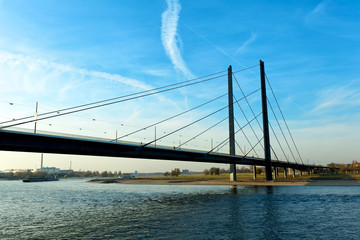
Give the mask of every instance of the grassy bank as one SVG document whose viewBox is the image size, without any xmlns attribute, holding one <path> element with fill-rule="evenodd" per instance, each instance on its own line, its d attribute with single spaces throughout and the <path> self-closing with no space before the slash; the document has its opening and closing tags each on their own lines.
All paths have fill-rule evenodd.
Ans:
<svg viewBox="0 0 360 240">
<path fill-rule="evenodd" d="M 297 181 L 320 180 L 347 180 L 360 179 L 360 174 L 340 174 L 326 173 L 307 175 L 300 176 L 297 172 L 294 178 L 292 174 L 288 174 L 286 179 L 283 172 L 279 172 L 277 179 L 274 179 L 274 181 Z M 217 175 L 205 175 L 201 174 L 197 175 L 187 175 L 175 177 L 145 177 L 146 179 L 161 180 L 188 180 L 201 181 L 224 180 L 230 180 L 230 174 L 228 173 Z M 237 173 L 237 180 L 239 181 L 265 181 L 266 177 L 264 173 L 258 174 L 256 180 L 253 177 L 253 173 Z"/>
<path fill-rule="evenodd" d="M 94 179 L 90 182 L 105 183 L 136 184 L 155 184 L 162 185 L 166 184 L 183 185 L 252 185 L 275 186 L 305 186 L 309 185 L 318 186 L 360 186 L 360 175 L 344 174 L 323 174 L 305 175 L 301 176 L 297 175 L 294 177 L 291 175 L 286 178 L 280 173 L 278 178 L 273 181 L 265 181 L 265 174 L 259 174 L 256 180 L 253 179 L 252 173 L 242 173 L 237 175 L 237 182 L 230 182 L 230 174 L 212 175 L 205 175 L 201 174 L 197 175 L 186 175 L 175 177 L 168 176 L 168 177 L 155 176 L 151 177 L 141 177 L 121 179 L 116 178 L 110 179 Z"/>
</svg>

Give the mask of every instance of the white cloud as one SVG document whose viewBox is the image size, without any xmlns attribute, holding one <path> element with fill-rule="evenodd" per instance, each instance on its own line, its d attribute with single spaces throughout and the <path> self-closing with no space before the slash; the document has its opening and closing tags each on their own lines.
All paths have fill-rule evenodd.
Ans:
<svg viewBox="0 0 360 240">
<path fill-rule="evenodd" d="M 235 52 L 235 55 L 237 55 L 237 54 L 245 52 L 250 44 L 256 40 L 257 36 L 257 34 L 253 33 L 252 33 L 249 39 L 242 44 Z"/>
<path fill-rule="evenodd" d="M 194 78 L 194 76 L 188 68 L 184 60 L 183 59 L 178 45 L 180 41 L 177 31 L 179 15 L 181 8 L 180 3 L 176 0 L 167 0 L 168 9 L 162 14 L 161 37 L 163 45 L 167 54 L 171 60 L 175 68 L 183 73 L 188 79 Z"/>
<path fill-rule="evenodd" d="M 142 71 L 146 74 L 157 77 L 165 77 L 170 76 L 170 72 L 166 69 L 143 69 Z"/>
<path fill-rule="evenodd" d="M 72 89 L 72 84 L 76 84 L 76 81 L 69 81 L 65 83 L 63 82 L 69 79 L 69 75 L 75 78 L 81 79 L 85 77 L 116 81 L 138 89 L 147 90 L 153 87 L 138 80 L 126 77 L 121 75 L 73 67 L 69 65 L 57 63 L 45 60 L 8 52 L 0 51 L 0 68 L 3 76 L 0 79 L 0 85 L 3 90 L 11 91 L 16 90 L 30 92 L 45 91 L 49 81 L 58 78 L 63 78 L 62 91 L 62 95 L 66 89 Z"/>
<path fill-rule="evenodd" d="M 321 2 L 312 10 L 312 11 L 305 16 L 305 22 L 310 24 L 317 19 L 325 14 L 325 10 L 327 3 L 327 1 L 325 0 Z"/>
<path fill-rule="evenodd" d="M 313 9 L 314 10 L 310 13 L 313 14 L 319 14 L 319 13 L 323 14 L 325 9 L 325 1 L 324 1 L 320 3 Z"/>
<path fill-rule="evenodd" d="M 130 78 L 122 76 L 118 74 L 113 74 L 104 72 L 92 71 L 85 70 L 81 70 L 81 72 L 85 75 L 89 75 L 93 77 L 96 77 L 111 80 L 120 82 L 133 87 L 141 89 L 146 90 L 152 89 L 153 87 L 149 85 L 135 79 Z"/>
<path fill-rule="evenodd" d="M 72 105 L 104 99 L 140 91 L 154 89 L 154 87 L 142 81 L 117 74 L 109 73 L 74 67 L 70 65 L 55 62 L 5 51 L 0 51 L 0 99 L 4 101 L 19 103 L 33 103 L 37 101 L 41 102 L 42 110 L 45 109 L 45 104 L 53 107 L 49 110 L 63 107 L 63 104 Z M 142 117 L 146 116 L 153 113 L 150 107 L 139 112 L 136 108 L 140 101 L 145 101 L 152 106 L 162 107 L 164 109 L 175 111 L 183 109 L 177 102 L 163 94 L 158 94 L 151 98 L 130 102 L 118 110 L 117 114 L 123 113 L 123 116 L 135 116 L 142 112 Z M 21 111 L 7 118 L 11 118 L 28 115 Z"/>
<path fill-rule="evenodd" d="M 337 107 L 349 107 L 360 106 L 360 90 L 358 87 L 354 87 L 352 83 L 344 86 L 336 86 L 329 88 L 323 90 L 318 94 L 317 105 L 311 112 L 320 112 L 331 110 Z"/>
</svg>

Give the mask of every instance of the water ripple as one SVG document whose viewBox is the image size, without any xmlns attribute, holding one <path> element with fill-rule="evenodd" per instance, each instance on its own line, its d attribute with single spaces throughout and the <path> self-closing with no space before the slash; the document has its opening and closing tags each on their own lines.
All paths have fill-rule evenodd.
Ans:
<svg viewBox="0 0 360 240">
<path fill-rule="evenodd" d="M 42 183 L 0 182 L 1 189 L 0 198 L 0 239 L 302 239 L 359 239 L 358 207 L 360 202 L 360 188 L 356 187 L 240 187 L 232 192 L 228 186 L 153 186 L 87 183 L 83 180 L 62 180 L 58 182 Z"/>
</svg>

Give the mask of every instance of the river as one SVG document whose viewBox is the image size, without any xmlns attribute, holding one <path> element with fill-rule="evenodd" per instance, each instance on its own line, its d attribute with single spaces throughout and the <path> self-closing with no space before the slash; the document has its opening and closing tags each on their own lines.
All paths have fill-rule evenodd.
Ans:
<svg viewBox="0 0 360 240">
<path fill-rule="evenodd" d="M 360 239 L 360 187 L 318 187 L 314 186 L 294 187 L 263 187 L 249 186 L 232 189 L 228 186 L 131 185 L 90 183 L 83 179 L 62 179 L 57 182 L 24 183 L 20 181 L 0 181 L 0 239 Z"/>
</svg>

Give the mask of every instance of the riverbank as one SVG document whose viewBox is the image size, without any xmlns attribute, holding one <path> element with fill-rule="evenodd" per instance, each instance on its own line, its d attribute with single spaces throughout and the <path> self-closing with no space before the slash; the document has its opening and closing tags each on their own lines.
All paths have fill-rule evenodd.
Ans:
<svg viewBox="0 0 360 240">
<path fill-rule="evenodd" d="M 266 181 L 263 179 L 255 180 L 244 178 L 239 178 L 237 182 L 229 181 L 229 178 L 219 177 L 189 176 L 185 177 L 144 177 L 121 179 L 93 179 L 89 182 L 106 183 L 131 184 L 150 185 L 229 185 L 252 186 L 360 186 L 360 178 L 348 175 L 314 175 L 310 176 L 307 176 L 291 178 L 281 178 L 271 181 Z"/>
</svg>

